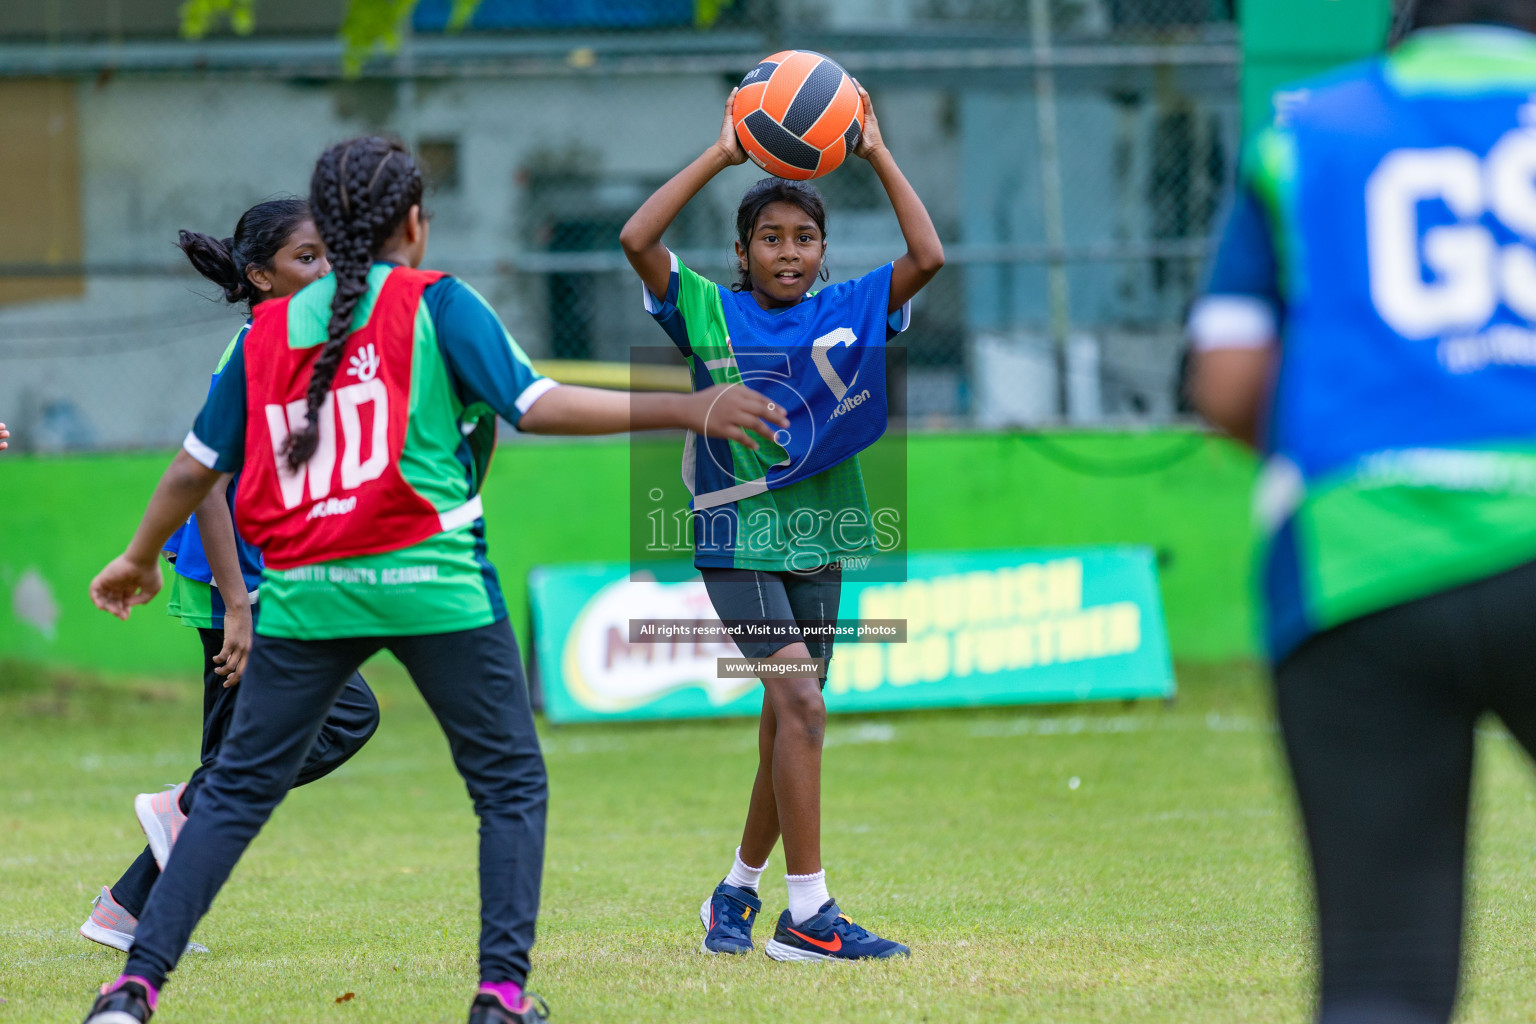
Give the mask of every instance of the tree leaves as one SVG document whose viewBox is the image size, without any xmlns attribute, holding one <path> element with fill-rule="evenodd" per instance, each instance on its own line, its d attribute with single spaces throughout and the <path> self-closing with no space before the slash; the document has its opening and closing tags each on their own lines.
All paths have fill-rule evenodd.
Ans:
<svg viewBox="0 0 1536 1024">
<path fill-rule="evenodd" d="M 345 45 L 342 59 L 345 73 L 350 77 L 358 75 L 366 61 L 377 52 L 392 53 L 398 50 L 402 39 L 402 30 L 418 0 L 349 0 L 339 34 Z M 181 34 L 187 39 L 201 39 L 226 19 L 235 34 L 249 35 L 256 26 L 257 0 L 183 0 L 180 10 Z M 448 27 L 449 31 L 457 31 L 467 26 L 482 0 L 453 0 Z"/>
<path fill-rule="evenodd" d="M 349 0 L 339 34 L 345 45 L 342 59 L 344 71 L 349 78 L 357 76 L 368 59 L 378 53 L 395 53 L 400 47 L 403 28 L 418 0 Z M 226 19 L 236 35 L 250 35 L 255 29 L 257 0 L 183 0 L 180 8 L 181 34 L 187 39 L 201 39 Z M 695 26 L 709 28 L 735 0 L 694 0 Z M 447 30 L 454 33 L 468 26 L 482 0 L 453 0 Z"/>
<path fill-rule="evenodd" d="M 184 37 L 192 39 L 202 38 L 222 18 L 227 18 L 233 31 L 240 35 L 249 35 L 255 28 L 255 0 L 184 0 L 180 7 L 181 31 Z"/>
<path fill-rule="evenodd" d="M 349 77 L 357 75 L 368 58 L 380 49 L 391 54 L 400 47 L 402 26 L 415 6 L 416 0 L 350 0 L 340 33 L 345 45 L 343 60 L 344 71 Z"/>
</svg>

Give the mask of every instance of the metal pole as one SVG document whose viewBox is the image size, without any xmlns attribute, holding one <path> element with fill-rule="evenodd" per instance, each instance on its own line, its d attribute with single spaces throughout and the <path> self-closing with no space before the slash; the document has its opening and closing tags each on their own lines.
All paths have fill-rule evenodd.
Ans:
<svg viewBox="0 0 1536 1024">
<path fill-rule="evenodd" d="M 1030 0 L 1030 19 L 1032 49 L 1036 67 L 1034 74 L 1044 222 L 1047 244 L 1052 253 L 1048 267 L 1048 287 L 1050 311 L 1050 326 L 1057 372 L 1058 413 L 1064 419 L 1068 413 L 1067 351 L 1070 331 L 1070 298 L 1067 268 L 1062 254 L 1066 243 L 1063 208 L 1063 190 L 1060 164 L 1056 88 L 1053 65 L 1050 59 L 1052 42 L 1050 0 Z"/>
<path fill-rule="evenodd" d="M 409 8 L 399 28 L 400 42 L 395 58 L 397 121 L 397 129 L 401 138 L 413 155 L 417 155 L 419 140 L 419 131 L 417 111 L 417 90 L 413 30 Z"/>
</svg>

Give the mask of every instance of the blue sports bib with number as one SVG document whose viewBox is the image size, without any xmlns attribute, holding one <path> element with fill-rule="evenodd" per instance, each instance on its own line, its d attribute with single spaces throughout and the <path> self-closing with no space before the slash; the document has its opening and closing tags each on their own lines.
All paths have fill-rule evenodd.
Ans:
<svg viewBox="0 0 1536 1024">
<path fill-rule="evenodd" d="M 1536 84 L 1536 36 L 1496 30 L 1420 33 L 1396 52 L 1277 98 L 1277 121 L 1255 148 L 1265 166 L 1249 183 L 1270 210 L 1283 306 L 1281 362 L 1267 430 L 1268 459 L 1256 505 L 1269 543 L 1264 568 L 1271 652 L 1279 658 L 1316 630 L 1536 559 Z"/>
</svg>

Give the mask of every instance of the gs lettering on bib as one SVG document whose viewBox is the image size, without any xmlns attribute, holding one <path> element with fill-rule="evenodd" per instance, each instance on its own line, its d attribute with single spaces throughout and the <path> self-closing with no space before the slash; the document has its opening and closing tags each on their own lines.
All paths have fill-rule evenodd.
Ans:
<svg viewBox="0 0 1536 1024">
<path fill-rule="evenodd" d="M 280 570 L 336 559 L 401 549 L 478 517 L 478 508 L 461 507 L 442 514 L 404 479 L 398 467 L 408 428 L 416 316 L 424 289 L 444 275 L 396 266 L 384 282 L 367 322 L 346 338 L 332 385 L 317 411 L 319 438 L 313 457 L 295 472 L 281 453 L 289 435 L 306 424 L 306 391 L 323 344 L 290 347 L 288 298 L 259 304 L 245 346 L 248 429 L 238 522 L 241 533 L 263 549 L 267 566 Z"/>
</svg>

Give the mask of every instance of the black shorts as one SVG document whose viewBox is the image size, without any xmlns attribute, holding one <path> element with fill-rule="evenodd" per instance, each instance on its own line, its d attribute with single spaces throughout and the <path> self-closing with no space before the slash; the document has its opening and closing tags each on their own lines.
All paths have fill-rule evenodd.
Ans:
<svg viewBox="0 0 1536 1024">
<path fill-rule="evenodd" d="M 715 568 L 699 569 L 720 622 L 735 632 L 735 643 L 746 658 L 766 658 L 792 643 L 805 642 L 811 657 L 826 659 L 829 664 L 835 642 L 830 634 L 801 633 L 813 627 L 835 625 L 838 615 L 841 585 L 841 564 L 833 563 L 805 572 Z M 768 624 L 768 634 L 755 636 L 743 632 L 743 626 Z M 819 680 L 825 687 L 826 674 Z"/>
</svg>

